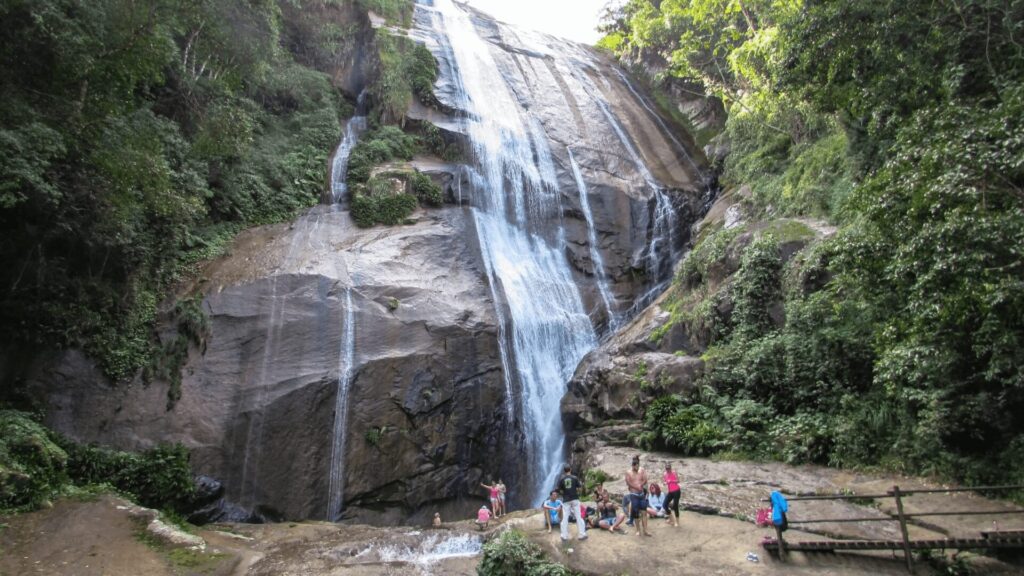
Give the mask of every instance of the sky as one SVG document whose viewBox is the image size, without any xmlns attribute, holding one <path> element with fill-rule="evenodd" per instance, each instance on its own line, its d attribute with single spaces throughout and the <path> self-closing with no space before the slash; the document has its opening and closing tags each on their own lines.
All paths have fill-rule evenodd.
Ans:
<svg viewBox="0 0 1024 576">
<path fill-rule="evenodd" d="M 601 36 L 595 29 L 598 23 L 598 16 L 609 0 L 460 0 L 493 16 L 497 19 L 523 28 L 536 30 L 556 36 L 588 44 L 594 44 Z"/>
</svg>

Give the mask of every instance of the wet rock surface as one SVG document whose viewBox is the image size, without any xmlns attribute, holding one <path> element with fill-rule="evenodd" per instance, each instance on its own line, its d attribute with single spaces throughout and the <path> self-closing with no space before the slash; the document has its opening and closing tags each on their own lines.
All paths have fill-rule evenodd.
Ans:
<svg viewBox="0 0 1024 576">
<path fill-rule="evenodd" d="M 252 229 L 240 235 L 230 255 L 212 263 L 204 272 L 205 307 L 211 326 L 205 354 L 194 349 L 183 374 L 182 398 L 171 412 L 165 409 L 166 384 L 115 386 L 106 383 L 80 354 L 66 353 L 59 361 L 42 365 L 31 380 L 51 408 L 47 423 L 78 440 L 136 449 L 176 440 L 193 449 L 193 468 L 224 482 L 226 502 L 216 502 L 209 518 L 239 519 L 236 504 L 267 519 L 325 517 L 337 383 L 341 371 L 346 289 L 352 293 L 355 353 L 349 397 L 345 468 L 345 500 L 394 521 L 425 503 L 473 493 L 483 467 L 500 453 L 505 388 L 497 346 L 493 309 L 460 208 L 420 214 L 416 225 L 357 230 L 346 213 L 324 206 L 312 210 L 294 223 Z M 376 429 L 380 436 L 368 441 L 367 434 Z"/>
</svg>

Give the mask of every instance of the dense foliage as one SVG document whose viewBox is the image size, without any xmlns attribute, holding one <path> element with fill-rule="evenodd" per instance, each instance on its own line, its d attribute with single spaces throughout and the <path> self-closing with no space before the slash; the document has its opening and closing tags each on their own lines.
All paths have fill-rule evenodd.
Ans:
<svg viewBox="0 0 1024 576">
<path fill-rule="evenodd" d="M 478 576 L 570 576 L 574 573 L 562 565 L 547 560 L 538 545 L 529 541 L 523 533 L 515 529 L 510 529 L 504 531 L 497 537 L 484 544 L 482 557 L 477 569 Z"/>
<path fill-rule="evenodd" d="M 0 226 L 5 230 L 0 250 L 0 324 L 5 336 L 24 342 L 84 346 L 113 378 L 127 377 L 149 361 L 154 348 L 151 328 L 163 290 L 184 268 L 221 250 L 241 226 L 283 219 L 316 201 L 323 186 L 325 159 L 340 137 L 340 114 L 346 106 L 326 75 L 296 63 L 279 45 L 282 25 L 275 0 L 239 1 L 18 0 L 0 5 L 0 99 Z"/>
<path fill-rule="evenodd" d="M 72 486 L 108 485 L 143 505 L 170 511 L 183 511 L 192 503 L 194 485 L 189 465 L 189 453 L 181 446 L 160 446 L 141 453 L 124 452 L 79 445 L 55 434 L 41 425 L 26 413 L 12 410 L 0 410 L 0 512 L 32 510 Z"/>
<path fill-rule="evenodd" d="M 699 80 L 728 104 L 729 116 L 723 136 L 730 149 L 721 179 L 730 187 L 752 186 L 747 209 L 762 219 L 810 214 L 841 226 L 834 236 L 784 263 L 776 234 L 761 234 L 752 244 L 740 246 L 724 231 L 708 235 L 688 259 L 678 283 L 679 321 L 688 322 L 711 342 L 702 393 L 690 398 L 667 398 L 649 409 L 645 442 L 657 441 L 695 454 L 734 450 L 753 455 L 846 465 L 883 465 L 977 482 L 1024 481 L 1024 302 L 1024 33 L 1024 2 L 1009 0 L 830 2 L 787 0 L 632 0 L 608 17 L 604 45 L 628 62 L 668 62 L 664 74 Z M 743 253 L 737 272 L 723 286 L 708 279 L 730 251 Z"/>
</svg>

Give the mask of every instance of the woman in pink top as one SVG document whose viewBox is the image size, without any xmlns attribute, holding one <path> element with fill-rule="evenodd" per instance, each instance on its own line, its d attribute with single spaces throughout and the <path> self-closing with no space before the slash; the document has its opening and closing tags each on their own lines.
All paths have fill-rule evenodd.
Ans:
<svg viewBox="0 0 1024 576">
<path fill-rule="evenodd" d="M 499 517 L 501 512 L 500 490 L 498 484 L 490 485 L 481 483 L 482 487 L 489 490 L 489 496 L 491 507 L 494 511 L 495 517 Z"/>
<path fill-rule="evenodd" d="M 679 526 L 679 506 L 681 491 L 679 481 L 677 474 L 673 471 L 671 463 L 665 463 L 665 472 L 663 476 L 667 491 L 664 503 L 664 508 L 667 514 L 670 522 L 677 527 Z"/>
</svg>

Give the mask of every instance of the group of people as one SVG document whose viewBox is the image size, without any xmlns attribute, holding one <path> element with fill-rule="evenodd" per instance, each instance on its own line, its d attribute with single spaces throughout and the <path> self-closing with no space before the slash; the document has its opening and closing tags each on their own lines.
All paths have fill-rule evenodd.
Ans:
<svg viewBox="0 0 1024 576">
<path fill-rule="evenodd" d="M 680 520 L 679 508 L 681 493 L 679 477 L 670 463 L 666 463 L 662 477 L 664 489 L 656 482 L 651 482 L 647 472 L 640 464 L 639 454 L 632 458 L 630 469 L 624 474 L 627 491 L 621 503 L 621 511 L 601 482 L 593 490 L 595 506 L 589 509 L 581 503 L 580 498 L 584 485 L 572 472 L 569 464 L 565 465 L 557 487 L 542 504 L 546 529 L 550 532 L 557 523 L 560 528 L 560 534 L 563 541 L 569 540 L 569 523 L 576 522 L 578 540 L 587 540 L 587 527 L 602 529 L 612 532 L 625 532 L 624 524 L 634 527 L 637 535 L 651 536 L 648 526 L 648 518 L 665 518 L 673 526 L 678 527 Z M 492 518 L 497 518 L 507 513 L 506 504 L 506 485 L 499 479 L 494 483 L 481 483 L 481 487 L 488 491 L 491 508 L 483 505 L 478 512 L 476 523 L 484 530 Z M 434 523 L 441 522 L 438 516 Z"/>
<path fill-rule="evenodd" d="M 559 523 L 562 541 L 569 540 L 569 524 L 574 521 L 577 525 L 578 540 L 587 540 L 587 528 L 600 528 L 610 532 L 623 531 L 622 523 L 635 527 L 637 535 L 651 536 L 648 527 L 648 517 L 666 518 L 675 528 L 679 526 L 679 508 L 681 489 L 678 476 L 670 463 L 666 463 L 662 479 L 665 485 L 665 492 L 657 482 L 649 482 L 647 471 L 641 467 L 639 456 L 633 456 L 630 469 L 625 474 L 627 493 L 622 500 L 622 514 L 601 482 L 596 486 L 593 493 L 595 504 L 594 509 L 589 510 L 580 503 L 579 496 L 582 485 L 578 477 L 572 474 L 570 466 L 566 465 L 558 482 L 558 489 L 552 491 L 543 505 L 545 525 L 550 532 L 555 523 Z"/>
<path fill-rule="evenodd" d="M 481 487 L 488 490 L 491 507 L 490 509 L 485 505 L 478 511 L 476 523 L 480 529 L 486 529 L 492 517 L 497 518 L 507 513 L 506 504 L 506 494 L 507 488 L 500 477 L 497 482 L 492 484 L 481 483 Z"/>
</svg>

